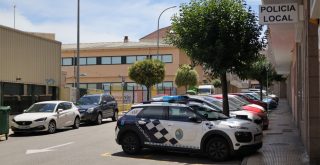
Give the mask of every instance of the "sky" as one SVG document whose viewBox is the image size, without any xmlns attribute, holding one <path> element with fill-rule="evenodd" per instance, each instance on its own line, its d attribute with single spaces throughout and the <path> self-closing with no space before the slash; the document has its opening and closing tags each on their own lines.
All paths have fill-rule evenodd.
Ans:
<svg viewBox="0 0 320 165">
<path fill-rule="evenodd" d="M 80 43 L 108 42 L 119 42 L 123 41 L 124 36 L 128 36 L 130 41 L 137 41 L 141 38 L 157 29 L 157 21 L 160 14 L 164 9 L 173 6 L 179 6 L 183 3 L 187 3 L 191 0 L 80 0 Z M 64 44 L 69 43 L 76 43 L 77 27 L 77 0 L 0 0 L 0 25 L 14 27 L 14 3 L 16 6 L 15 15 L 15 25 L 16 29 L 24 31 L 32 32 L 55 33 L 56 39 Z M 170 9 L 163 13 L 160 20 L 160 28 L 165 27 L 170 25 L 170 19 L 174 14 L 179 12 L 179 7 Z M 255 11 L 258 11 L 258 5 L 262 2 L 259 0 L 247 0 L 247 4 L 252 7 Z"/>
</svg>

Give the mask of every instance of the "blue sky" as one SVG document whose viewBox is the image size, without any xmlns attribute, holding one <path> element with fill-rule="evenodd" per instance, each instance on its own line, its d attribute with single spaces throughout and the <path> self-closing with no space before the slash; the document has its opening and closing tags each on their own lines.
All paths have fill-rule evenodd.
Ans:
<svg viewBox="0 0 320 165">
<path fill-rule="evenodd" d="M 144 36 L 156 30 L 158 17 L 162 10 L 171 6 L 178 6 L 182 3 L 187 3 L 191 0 L 104 0 L 80 0 L 81 11 L 80 26 L 80 41 L 88 43 L 91 42 L 115 42 L 122 41 L 124 36 L 129 36 L 129 41 L 137 41 Z M 0 24 L 6 26 L 13 27 L 13 4 L 16 4 L 16 28 L 20 30 L 34 32 L 56 33 L 56 40 L 66 43 L 76 43 L 76 22 L 77 0 L 0 0 Z M 170 17 L 179 11 L 178 7 L 167 11 L 161 16 L 160 24 L 160 28 L 170 25 Z M 251 6 L 256 12 L 261 0 L 247 0 L 247 4 Z"/>
</svg>

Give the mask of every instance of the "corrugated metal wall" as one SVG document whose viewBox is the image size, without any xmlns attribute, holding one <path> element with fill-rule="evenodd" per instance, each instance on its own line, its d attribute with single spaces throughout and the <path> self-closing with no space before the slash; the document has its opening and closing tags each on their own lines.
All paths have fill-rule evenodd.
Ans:
<svg viewBox="0 0 320 165">
<path fill-rule="evenodd" d="M 5 27 L 0 25 L 0 81 L 5 82 L 14 82 L 26 84 L 51 85 L 49 86 L 60 86 L 60 81 L 61 67 L 60 63 L 61 59 L 61 43 L 57 41 L 45 39 L 28 34 L 20 31 Z"/>
</svg>

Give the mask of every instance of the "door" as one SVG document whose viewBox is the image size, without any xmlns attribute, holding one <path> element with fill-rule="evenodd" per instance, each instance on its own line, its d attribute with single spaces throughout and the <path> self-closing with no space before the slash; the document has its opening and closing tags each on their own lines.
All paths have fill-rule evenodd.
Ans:
<svg viewBox="0 0 320 165">
<path fill-rule="evenodd" d="M 66 125 L 65 124 L 68 120 L 68 113 L 69 112 L 65 111 L 65 105 L 62 103 L 60 103 L 57 107 L 56 111 L 58 114 L 57 115 L 57 128 L 62 128 Z M 62 111 L 58 113 L 59 108 L 60 109 L 62 110 Z"/>
<path fill-rule="evenodd" d="M 203 124 L 202 119 L 197 115 L 189 108 L 185 107 L 169 107 L 168 115 L 168 119 L 169 120 L 165 121 L 165 126 L 168 127 L 169 132 L 171 136 L 175 138 L 177 140 L 177 144 L 175 145 L 182 147 L 192 149 L 200 149 L 200 145 L 201 139 L 203 135 L 203 128 L 202 130 Z"/>
<path fill-rule="evenodd" d="M 75 114 L 74 110 L 71 108 L 73 108 L 71 103 L 65 102 L 61 104 L 65 105 L 64 106 L 64 112 L 66 115 L 66 121 L 64 123 L 64 127 L 73 125 L 74 124 Z"/>
<path fill-rule="evenodd" d="M 110 106 L 108 102 L 108 99 L 104 94 L 101 98 L 101 109 L 103 117 L 103 118 L 107 118 L 110 117 Z"/>
<path fill-rule="evenodd" d="M 136 125 L 141 132 L 144 138 L 144 144 L 148 145 L 157 146 L 165 146 L 176 144 L 176 142 L 170 134 L 166 125 L 164 125 L 166 116 L 166 107 L 162 106 L 151 106 L 149 107 L 145 107 L 142 111 L 141 110 L 137 116 L 136 120 Z"/>
</svg>

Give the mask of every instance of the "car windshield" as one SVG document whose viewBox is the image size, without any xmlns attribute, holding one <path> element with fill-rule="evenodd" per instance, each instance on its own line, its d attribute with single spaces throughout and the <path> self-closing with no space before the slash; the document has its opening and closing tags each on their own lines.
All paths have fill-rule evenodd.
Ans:
<svg viewBox="0 0 320 165">
<path fill-rule="evenodd" d="M 198 89 L 198 93 L 201 94 L 211 93 L 211 90 L 208 88 L 201 88 L 203 89 Z"/>
<path fill-rule="evenodd" d="M 206 96 L 204 97 L 203 98 L 203 99 L 209 102 L 214 105 L 214 106 L 218 111 L 222 111 L 222 106 L 223 106 L 221 101 L 218 100 L 211 97 Z"/>
<path fill-rule="evenodd" d="M 228 99 L 234 103 L 239 106 L 244 106 L 245 104 L 237 99 L 233 97 L 228 97 Z"/>
<path fill-rule="evenodd" d="M 239 96 L 235 96 L 234 95 L 235 99 L 237 99 L 243 103 L 245 105 L 251 104 L 248 102 L 248 101 Z"/>
<path fill-rule="evenodd" d="M 190 105 L 190 107 L 194 110 L 200 115 L 210 121 L 215 120 L 222 120 L 230 118 L 221 113 L 215 111 L 210 107 L 205 105 L 205 106 L 194 105 Z"/>
<path fill-rule="evenodd" d="M 33 104 L 30 108 L 25 111 L 25 113 L 50 113 L 54 112 L 54 110 L 56 106 L 56 104 L 54 103 L 43 103 L 41 104 Z"/>
<path fill-rule="evenodd" d="M 100 101 L 100 96 L 86 96 L 82 97 L 78 100 L 77 105 L 90 105 L 95 104 L 93 105 L 98 105 Z"/>
</svg>

